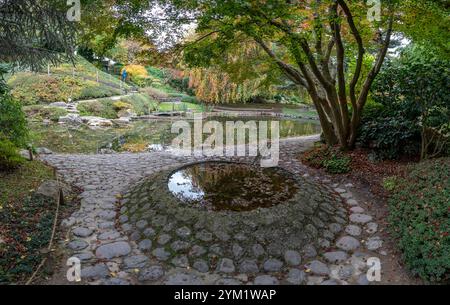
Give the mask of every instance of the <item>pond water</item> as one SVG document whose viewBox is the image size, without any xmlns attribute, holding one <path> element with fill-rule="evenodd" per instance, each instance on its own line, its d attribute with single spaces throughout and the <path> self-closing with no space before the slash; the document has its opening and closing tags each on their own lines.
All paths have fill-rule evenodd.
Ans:
<svg viewBox="0 0 450 305">
<path fill-rule="evenodd" d="M 188 166 L 173 173 L 169 178 L 168 187 L 172 194 L 180 200 L 182 204 L 186 204 L 198 208 L 215 211 L 227 210 L 236 211 L 249 211 L 258 208 L 268 208 L 285 202 L 293 197 L 297 192 L 299 188 L 295 179 L 288 173 L 280 168 L 263 168 L 246 164 L 222 162 L 206 162 Z"/>
<path fill-rule="evenodd" d="M 32 132 L 34 146 L 39 147 L 46 147 L 57 153 L 96 153 L 103 149 L 111 150 L 119 152 L 139 152 L 151 150 L 160 150 L 169 147 L 177 134 L 170 133 L 172 125 L 177 119 L 172 120 L 166 120 L 138 121 L 129 126 L 120 128 L 98 129 L 91 129 L 84 126 L 76 127 L 65 125 L 56 124 L 44 125 L 40 122 L 30 122 L 30 128 Z M 287 138 L 320 133 L 320 126 L 318 122 L 313 120 L 283 119 L 253 118 L 251 117 L 239 118 L 211 117 L 203 121 L 215 120 L 220 122 L 225 126 L 225 121 L 239 121 L 248 122 L 249 120 L 260 121 L 269 121 L 268 125 L 270 134 L 270 120 L 279 120 L 280 138 Z"/>
</svg>

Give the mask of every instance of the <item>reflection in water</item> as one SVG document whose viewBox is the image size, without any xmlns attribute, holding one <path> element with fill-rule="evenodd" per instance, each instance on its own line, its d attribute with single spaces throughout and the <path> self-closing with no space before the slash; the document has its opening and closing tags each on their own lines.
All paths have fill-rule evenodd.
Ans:
<svg viewBox="0 0 450 305">
<path fill-rule="evenodd" d="M 293 197 L 298 189 L 297 183 L 290 175 L 290 174 L 279 168 L 262 168 L 245 164 L 230 163 L 222 162 L 207 162 L 205 163 L 197 164 L 181 169 L 170 176 L 168 184 L 169 190 L 179 199 L 184 203 L 196 207 L 217 211 L 222 210 L 247 211 L 255 209 L 259 207 L 265 208 L 277 205 L 285 202 Z"/>
</svg>

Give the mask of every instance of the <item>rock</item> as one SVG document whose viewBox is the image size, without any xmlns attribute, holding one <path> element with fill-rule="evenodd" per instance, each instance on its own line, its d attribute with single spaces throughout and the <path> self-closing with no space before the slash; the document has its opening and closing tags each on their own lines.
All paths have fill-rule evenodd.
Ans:
<svg viewBox="0 0 450 305">
<path fill-rule="evenodd" d="M 191 234 L 191 230 L 187 227 L 181 227 L 176 230 L 176 234 L 180 237 L 182 238 L 186 238 L 190 236 Z"/>
<path fill-rule="evenodd" d="M 63 193 L 64 197 L 65 196 L 70 192 L 70 188 L 62 183 L 58 183 L 57 181 L 53 180 L 47 180 L 43 182 L 42 182 L 35 193 L 58 200 L 59 196 L 59 190 L 62 189 Z"/>
<path fill-rule="evenodd" d="M 128 117 L 121 117 L 117 119 L 113 119 L 112 122 L 114 124 L 118 126 L 124 126 L 128 125 L 132 123 L 130 118 Z"/>
<path fill-rule="evenodd" d="M 337 188 L 333 189 L 338 193 L 341 194 L 346 192 L 346 190 L 341 188 Z"/>
<path fill-rule="evenodd" d="M 252 260 L 246 259 L 247 260 L 243 260 L 239 266 L 239 272 L 246 273 L 258 273 L 259 271 L 258 265 L 256 260 Z"/>
<path fill-rule="evenodd" d="M 373 251 L 378 249 L 382 247 L 383 242 L 380 237 L 371 237 L 366 241 L 366 245 L 367 249 Z"/>
<path fill-rule="evenodd" d="M 254 283 L 256 285 L 278 285 L 279 283 L 278 279 L 272 276 L 268 275 L 260 275 L 255 278 Z"/>
<path fill-rule="evenodd" d="M 284 255 L 284 258 L 287 264 L 291 266 L 296 266 L 300 265 L 301 261 L 301 257 L 300 254 L 296 251 L 291 250 L 287 250 Z"/>
<path fill-rule="evenodd" d="M 149 237 L 151 237 L 155 235 L 156 233 L 154 229 L 152 228 L 146 228 L 143 232 L 144 236 Z"/>
<path fill-rule="evenodd" d="M 231 278 L 221 278 L 214 283 L 217 285 L 242 285 L 242 282 L 238 280 Z"/>
<path fill-rule="evenodd" d="M 153 266 L 140 270 L 138 278 L 139 281 L 155 281 L 159 279 L 164 275 L 164 271 L 162 267 L 157 265 L 156 265 L 154 266 Z"/>
<path fill-rule="evenodd" d="M 32 156 L 30 156 L 30 152 L 27 150 L 20 150 L 19 152 L 20 156 L 26 160 L 30 161 L 32 160 Z"/>
<path fill-rule="evenodd" d="M 329 275 L 330 271 L 327 265 L 322 262 L 318 261 L 319 260 L 314 260 L 306 265 L 306 268 L 310 270 L 312 274 L 319 275 Z"/>
<path fill-rule="evenodd" d="M 82 116 L 84 117 L 80 117 L 81 121 L 89 126 L 96 127 L 112 127 L 113 125 L 112 121 L 108 119 L 103 118 L 94 116 Z"/>
<path fill-rule="evenodd" d="M 270 272 L 276 272 L 280 271 L 284 263 L 277 259 L 269 259 L 264 262 L 264 270 Z"/>
<path fill-rule="evenodd" d="M 152 247 L 152 241 L 148 239 L 143 239 L 145 240 L 140 241 L 138 245 L 139 249 L 143 251 L 147 251 L 151 249 Z"/>
<path fill-rule="evenodd" d="M 109 275 L 109 271 L 105 263 L 101 263 L 93 266 L 86 267 L 81 269 L 81 278 L 84 279 L 98 279 L 105 278 Z"/>
<path fill-rule="evenodd" d="M 219 262 L 217 270 L 220 272 L 227 273 L 233 273 L 235 270 L 234 262 L 231 259 L 227 258 L 222 258 Z"/>
<path fill-rule="evenodd" d="M 209 267 L 205 260 L 198 260 L 194 262 L 193 267 L 193 268 L 202 273 L 205 273 L 209 271 Z"/>
<path fill-rule="evenodd" d="M 263 247 L 259 244 L 255 244 L 254 246 L 253 244 L 252 250 L 255 257 L 258 258 L 265 255 L 265 251 Z"/>
<path fill-rule="evenodd" d="M 354 271 L 354 267 L 351 265 L 346 265 L 344 266 L 340 266 L 339 270 L 338 271 L 338 275 L 340 279 L 344 280 L 348 280 L 353 275 Z"/>
<path fill-rule="evenodd" d="M 152 255 L 156 257 L 159 261 L 165 261 L 170 257 L 170 253 L 168 252 L 163 248 L 158 248 L 152 251 Z"/>
<path fill-rule="evenodd" d="M 345 230 L 346 233 L 352 236 L 357 236 L 361 235 L 362 231 L 362 230 L 359 226 L 353 225 L 348 225 Z"/>
<path fill-rule="evenodd" d="M 355 206 L 353 207 L 349 210 L 353 213 L 363 213 L 364 211 L 364 209 L 358 206 Z"/>
<path fill-rule="evenodd" d="M 333 233 L 336 234 L 340 232 L 341 232 L 342 228 L 343 227 L 339 224 L 335 223 L 331 223 L 329 226 L 329 230 Z"/>
<path fill-rule="evenodd" d="M 358 202 L 354 199 L 347 199 L 347 201 L 346 201 L 348 205 L 353 206 L 359 205 L 358 204 Z"/>
<path fill-rule="evenodd" d="M 319 285 L 324 281 L 324 277 L 320 276 L 308 276 L 307 283 L 307 285 Z"/>
<path fill-rule="evenodd" d="M 49 155 L 54 153 L 49 149 L 44 147 L 38 147 L 40 148 L 36 148 L 36 150 L 35 150 L 38 155 Z"/>
<path fill-rule="evenodd" d="M 109 259 L 117 257 L 119 257 L 127 255 L 131 252 L 131 248 L 129 244 L 128 243 L 123 241 L 118 241 L 120 242 L 116 242 L 104 245 L 101 246 L 96 249 L 96 256 L 101 259 Z"/>
<path fill-rule="evenodd" d="M 328 252 L 324 254 L 325 259 L 332 264 L 341 263 L 347 260 L 348 258 L 348 254 L 342 251 L 335 251 L 331 252 Z"/>
<path fill-rule="evenodd" d="M 178 267 L 187 268 L 189 265 L 189 261 L 187 257 L 188 256 L 182 255 L 180 256 L 178 256 L 172 259 L 171 263 L 175 266 Z"/>
<path fill-rule="evenodd" d="M 205 242 L 209 242 L 212 241 L 213 237 L 212 233 L 211 233 L 207 231 L 201 231 L 196 234 L 196 238 L 200 240 Z"/>
<path fill-rule="evenodd" d="M 360 245 L 359 241 L 353 237 L 349 236 L 344 236 L 339 239 L 336 244 L 337 247 L 345 251 L 351 251 L 357 249 Z"/>
<path fill-rule="evenodd" d="M 174 241 L 171 245 L 171 248 L 175 251 L 177 252 L 188 249 L 190 246 L 190 244 L 188 242 L 184 241 L 176 240 L 178 241 Z"/>
<path fill-rule="evenodd" d="M 161 234 L 158 238 L 158 244 L 163 245 L 167 244 L 171 239 L 171 236 L 167 234 Z"/>
<path fill-rule="evenodd" d="M 68 114 L 68 115 L 60 117 L 59 119 L 59 123 L 68 124 L 78 126 L 84 123 L 78 114 Z"/>
<path fill-rule="evenodd" d="M 141 220 L 136 223 L 136 227 L 141 230 L 145 229 L 147 227 L 148 223 L 146 220 Z"/>
<path fill-rule="evenodd" d="M 88 247 L 89 245 L 86 241 L 82 240 L 76 240 L 72 241 L 66 246 L 72 250 L 77 251 L 78 251 L 82 250 Z"/>
<path fill-rule="evenodd" d="M 147 264 L 149 260 L 147 256 L 141 255 L 136 255 L 134 256 L 130 256 L 125 258 L 123 262 L 124 262 L 124 264 L 125 268 L 130 269 L 140 268 L 144 268 L 146 264 Z"/>
<path fill-rule="evenodd" d="M 365 228 L 367 233 L 372 234 L 376 233 L 378 230 L 378 224 L 373 222 L 371 222 L 367 224 Z"/>
<path fill-rule="evenodd" d="M 234 258 L 239 259 L 242 255 L 244 251 L 244 250 L 241 246 L 237 244 L 233 244 L 232 249 L 232 251 Z"/>
<path fill-rule="evenodd" d="M 54 102 L 49 104 L 50 107 L 54 107 L 67 108 L 68 104 L 64 102 Z"/>
<path fill-rule="evenodd" d="M 166 281 L 165 282 L 166 285 L 202 285 L 203 283 L 200 278 L 193 274 L 189 273 L 181 272 L 183 273 L 177 273 L 170 275 Z"/>
<path fill-rule="evenodd" d="M 290 269 L 286 280 L 290 283 L 295 285 L 299 285 L 305 282 L 306 276 L 305 272 L 301 271 L 302 270 L 291 268 L 293 269 Z"/>
<path fill-rule="evenodd" d="M 119 278 L 110 278 L 112 279 L 108 279 L 102 283 L 105 285 L 112 286 L 121 286 L 130 285 L 130 284 L 127 280 Z"/>
<path fill-rule="evenodd" d="M 350 215 L 350 221 L 356 223 L 360 224 L 364 224 L 371 221 L 372 220 L 372 216 L 364 214 L 355 213 Z"/>
<path fill-rule="evenodd" d="M 189 253 L 190 256 L 198 257 L 201 256 L 206 253 L 206 249 L 203 247 L 198 245 L 194 245 L 191 249 Z"/>
<path fill-rule="evenodd" d="M 357 282 L 357 284 L 360 285 L 368 285 L 370 284 L 367 278 L 367 275 L 366 274 L 362 274 L 358 277 Z"/>
<path fill-rule="evenodd" d="M 306 258 L 312 258 L 317 256 L 317 252 L 314 246 L 312 245 L 306 245 L 302 250 L 303 256 Z"/>
<path fill-rule="evenodd" d="M 319 285 L 338 285 L 339 283 L 334 279 L 330 279 L 328 280 L 324 281 Z"/>
</svg>

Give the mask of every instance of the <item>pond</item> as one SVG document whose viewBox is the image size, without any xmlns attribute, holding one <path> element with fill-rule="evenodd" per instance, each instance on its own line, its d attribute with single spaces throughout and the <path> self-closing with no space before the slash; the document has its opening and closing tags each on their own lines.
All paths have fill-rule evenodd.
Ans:
<svg viewBox="0 0 450 305">
<path fill-rule="evenodd" d="M 167 119 L 147 121 L 138 121 L 126 127 L 103 129 L 92 129 L 85 126 L 80 126 L 76 127 L 67 125 L 55 124 L 45 125 L 41 122 L 30 122 L 29 124 L 32 131 L 33 145 L 36 147 L 46 147 L 55 152 L 60 153 L 97 153 L 103 150 L 122 152 L 141 152 L 156 149 L 164 149 L 170 146 L 177 134 L 171 133 L 172 124 L 178 119 L 174 118 L 173 120 Z M 275 120 L 279 121 L 280 138 L 284 138 L 295 137 L 320 133 L 320 126 L 318 122 L 313 120 L 258 118 L 251 117 L 239 118 L 210 117 L 203 122 L 214 120 L 221 122 L 225 126 L 225 121 L 240 121 L 247 122 L 251 120 L 260 121 L 268 121 Z"/>
<path fill-rule="evenodd" d="M 283 203 L 292 198 L 298 190 L 298 185 L 292 176 L 280 168 L 263 168 L 251 165 L 225 162 L 207 162 L 188 166 L 175 172 L 169 177 L 168 186 L 169 190 L 184 204 L 198 208 L 215 211 L 227 210 L 236 211 L 249 211 L 258 208 L 268 208 Z"/>
</svg>

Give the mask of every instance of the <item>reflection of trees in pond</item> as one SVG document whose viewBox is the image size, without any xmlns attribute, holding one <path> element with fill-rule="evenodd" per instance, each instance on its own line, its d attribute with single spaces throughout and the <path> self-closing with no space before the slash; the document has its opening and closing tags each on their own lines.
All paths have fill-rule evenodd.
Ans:
<svg viewBox="0 0 450 305">
<path fill-rule="evenodd" d="M 200 201 L 202 206 L 211 206 L 215 210 L 229 209 L 236 210 L 249 210 L 259 207 L 269 207 L 284 202 L 292 197 L 292 195 L 299 189 L 295 181 L 286 174 L 275 168 L 261 168 L 242 164 L 218 163 L 206 163 L 193 166 L 183 169 L 183 176 L 191 181 L 191 191 L 195 191 L 203 193 L 203 197 Z"/>
</svg>

